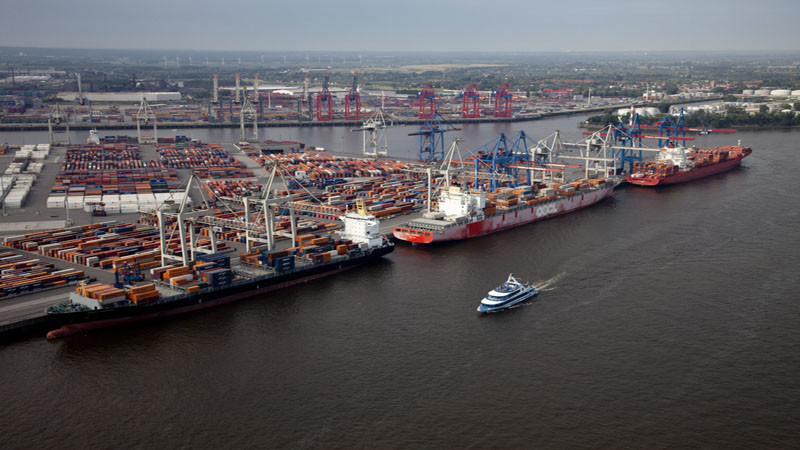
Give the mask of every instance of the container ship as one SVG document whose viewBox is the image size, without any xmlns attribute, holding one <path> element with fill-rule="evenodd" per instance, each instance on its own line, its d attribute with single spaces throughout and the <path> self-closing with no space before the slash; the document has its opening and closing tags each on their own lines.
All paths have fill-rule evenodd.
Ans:
<svg viewBox="0 0 800 450">
<path fill-rule="evenodd" d="M 752 148 L 739 145 L 718 147 L 711 149 L 664 148 L 658 154 L 655 160 L 643 164 L 638 162 L 634 164 L 632 173 L 626 176 L 626 180 L 630 183 L 643 186 L 658 186 L 679 183 L 701 178 L 732 169 L 740 165 L 743 158 L 751 154 Z"/>
<path fill-rule="evenodd" d="M 500 188 L 490 193 L 478 190 L 469 190 L 454 186 L 442 188 L 438 201 L 437 210 L 423 214 L 423 218 L 414 220 L 393 229 L 393 235 L 397 239 L 413 243 L 426 244 L 467 239 L 485 235 L 575 211 L 588 207 L 612 195 L 617 182 L 610 178 L 581 179 L 568 184 L 540 182 L 513 188 Z"/>
<path fill-rule="evenodd" d="M 394 245 L 385 236 L 379 234 L 379 220 L 363 211 L 343 215 L 344 229 L 333 239 L 328 236 L 318 237 L 314 235 L 297 236 L 296 247 L 281 250 L 248 252 L 240 255 L 240 265 L 230 266 L 230 257 L 222 253 L 200 254 L 187 265 L 165 265 L 151 270 L 152 283 L 140 285 L 133 283 L 117 287 L 102 284 L 80 285 L 65 301 L 45 309 L 58 328 L 46 334 L 48 339 L 54 339 L 92 330 L 176 315 L 220 305 L 337 273 L 377 259 L 394 251 Z"/>
</svg>

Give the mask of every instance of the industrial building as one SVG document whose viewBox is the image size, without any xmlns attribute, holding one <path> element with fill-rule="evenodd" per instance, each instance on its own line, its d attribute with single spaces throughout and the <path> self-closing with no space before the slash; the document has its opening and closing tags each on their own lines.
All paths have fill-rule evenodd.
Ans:
<svg viewBox="0 0 800 450">
<path fill-rule="evenodd" d="M 81 94 L 88 100 L 92 102 L 129 102 L 136 103 L 140 102 L 143 97 L 150 101 L 180 101 L 182 98 L 180 92 L 86 92 Z M 60 100 L 69 101 L 73 101 L 80 94 L 76 92 L 61 92 L 56 95 Z"/>
</svg>

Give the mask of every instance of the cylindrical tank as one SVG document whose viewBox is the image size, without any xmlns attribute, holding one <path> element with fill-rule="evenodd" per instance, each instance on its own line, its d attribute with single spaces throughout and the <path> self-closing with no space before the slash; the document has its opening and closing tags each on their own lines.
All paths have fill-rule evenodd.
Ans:
<svg viewBox="0 0 800 450">
<path fill-rule="evenodd" d="M 754 90 L 752 89 L 745 89 L 742 91 L 742 95 L 747 96 L 753 96 L 754 94 Z"/>
<path fill-rule="evenodd" d="M 754 95 L 757 96 L 768 96 L 770 92 L 769 90 L 765 89 L 759 89 L 754 91 Z"/>
<path fill-rule="evenodd" d="M 775 97 L 781 97 L 781 98 L 785 97 L 789 97 L 791 93 L 791 91 L 786 89 L 778 89 L 770 91 L 770 96 Z"/>
<path fill-rule="evenodd" d="M 791 91 L 791 97 L 800 97 L 800 90 L 793 90 L 795 91 Z"/>
</svg>

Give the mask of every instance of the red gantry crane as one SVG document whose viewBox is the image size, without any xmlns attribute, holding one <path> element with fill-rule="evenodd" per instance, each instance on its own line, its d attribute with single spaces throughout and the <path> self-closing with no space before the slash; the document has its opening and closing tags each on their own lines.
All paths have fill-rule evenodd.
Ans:
<svg viewBox="0 0 800 450">
<path fill-rule="evenodd" d="M 350 91 L 345 98 L 345 120 L 361 120 L 361 102 L 357 84 L 358 72 L 354 72 L 353 79 L 353 84 Z"/>
<path fill-rule="evenodd" d="M 436 95 L 433 87 L 431 84 L 427 84 L 423 90 L 419 94 L 419 119 L 429 119 L 433 118 L 437 111 L 436 106 Z"/>
<path fill-rule="evenodd" d="M 475 83 L 469 85 L 466 91 L 462 92 L 462 118 L 480 118 L 480 94 Z"/>
<path fill-rule="evenodd" d="M 494 92 L 495 100 L 495 104 L 494 117 L 512 117 L 512 102 L 513 96 L 511 93 L 509 83 L 504 83 L 500 86 L 499 90 Z"/>
<path fill-rule="evenodd" d="M 329 80 L 329 72 L 326 72 L 321 91 L 317 94 L 315 99 L 317 120 L 320 121 L 331 121 L 333 118 L 333 97 L 328 88 Z M 326 111 L 323 111 L 323 105 L 327 105 Z"/>
</svg>

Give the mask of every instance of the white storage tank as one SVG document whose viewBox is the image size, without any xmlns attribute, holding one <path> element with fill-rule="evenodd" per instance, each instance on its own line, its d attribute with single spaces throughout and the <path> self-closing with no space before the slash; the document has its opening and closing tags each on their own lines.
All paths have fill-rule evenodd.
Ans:
<svg viewBox="0 0 800 450">
<path fill-rule="evenodd" d="M 754 95 L 757 96 L 768 96 L 770 93 L 770 91 L 766 89 L 759 89 L 754 91 Z"/>
<path fill-rule="evenodd" d="M 786 89 L 778 89 L 770 91 L 770 96 L 782 98 L 789 97 L 791 93 L 791 91 Z"/>
<path fill-rule="evenodd" d="M 792 91 L 791 92 L 791 97 L 800 97 L 800 90 L 794 90 Z"/>
<path fill-rule="evenodd" d="M 745 89 L 742 91 L 742 95 L 747 96 L 753 96 L 754 94 L 754 90 L 752 89 Z"/>
</svg>

